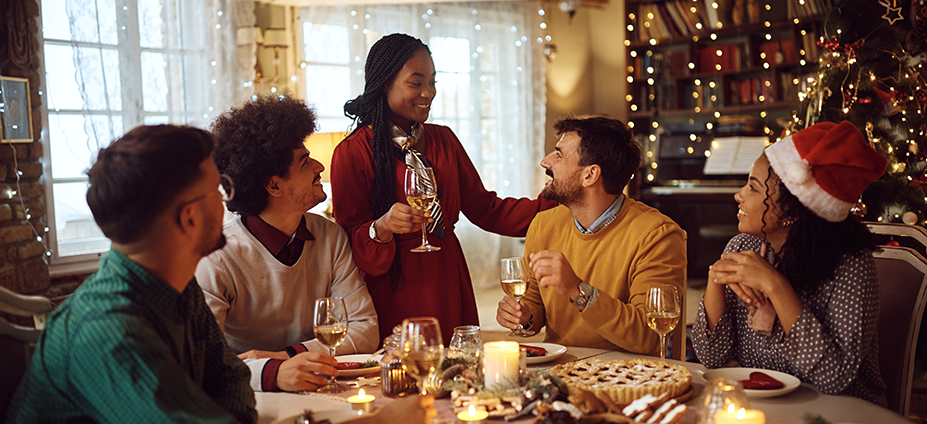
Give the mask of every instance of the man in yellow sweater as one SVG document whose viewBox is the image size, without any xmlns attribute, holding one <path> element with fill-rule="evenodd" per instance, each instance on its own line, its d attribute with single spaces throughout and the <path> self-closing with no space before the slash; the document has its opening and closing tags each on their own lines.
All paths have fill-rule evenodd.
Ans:
<svg viewBox="0 0 927 424">
<path fill-rule="evenodd" d="M 547 326 L 545 341 L 572 346 L 580 346 L 658 355 L 660 338 L 647 326 L 644 308 L 648 286 L 658 283 L 667 283 L 682 287 L 686 265 L 684 233 L 676 223 L 655 209 L 625 196 L 622 192 L 641 160 L 641 147 L 632 140 L 630 131 L 622 121 L 598 117 L 585 119 L 565 119 L 554 124 L 560 138 L 554 150 L 540 162 L 549 177 L 541 196 L 559 202 L 560 206 L 538 214 L 528 229 L 525 252 L 533 274 L 526 294 L 519 303 L 507 295 L 499 304 L 496 321 L 509 329 L 520 325 L 535 331 Z"/>
</svg>

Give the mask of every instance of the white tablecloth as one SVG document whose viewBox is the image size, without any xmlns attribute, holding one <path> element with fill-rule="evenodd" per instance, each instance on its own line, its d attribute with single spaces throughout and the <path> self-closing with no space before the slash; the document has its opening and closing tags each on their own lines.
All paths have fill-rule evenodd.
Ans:
<svg viewBox="0 0 927 424">
<path fill-rule="evenodd" d="M 803 384 L 798 389 L 791 393 L 776 398 L 750 399 L 751 407 L 765 412 L 767 424 L 801 424 L 805 413 L 819 414 L 832 423 L 901 424 L 912 424 L 909 420 L 894 412 L 858 398 L 841 395 L 829 395 L 821 393 L 813 385 Z M 357 389 L 352 389 L 344 393 L 336 395 L 314 394 L 303 395 L 288 393 L 256 393 L 259 424 L 292 423 L 288 419 L 307 409 L 326 413 L 337 421 L 351 416 L 350 406 L 344 399 L 357 393 Z M 528 367 L 533 369 L 546 367 L 590 357 L 606 360 L 640 357 L 636 355 L 599 349 L 570 347 L 558 360 Z M 700 364 L 670 361 L 684 366 L 693 372 L 694 395 L 687 403 L 690 408 L 683 420 L 683 424 L 695 424 L 695 409 L 705 383 L 700 373 L 708 370 Z M 439 413 L 438 424 L 456 422 L 452 404 L 448 398 L 437 400 L 435 405 Z M 364 387 L 367 392 L 377 397 L 375 405 L 384 406 L 392 400 L 382 395 L 379 387 Z M 488 422 L 505 423 L 501 420 L 489 420 Z M 354 379 L 341 379 L 343 384 Z"/>
</svg>

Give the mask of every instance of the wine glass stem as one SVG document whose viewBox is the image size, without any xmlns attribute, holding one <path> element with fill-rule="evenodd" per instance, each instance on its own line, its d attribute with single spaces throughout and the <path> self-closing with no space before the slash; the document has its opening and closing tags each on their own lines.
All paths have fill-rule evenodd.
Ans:
<svg viewBox="0 0 927 424">
<path fill-rule="evenodd" d="M 425 246 L 429 244 L 427 238 L 427 234 L 428 232 L 427 227 L 424 222 L 422 225 L 422 245 Z"/>
<path fill-rule="evenodd" d="M 664 359 L 666 358 L 667 350 L 666 339 L 666 335 L 662 335 L 660 338 L 660 359 Z"/>
<path fill-rule="evenodd" d="M 334 376 L 330 376 L 329 383 L 333 387 L 336 383 L 335 377 Z M 334 359 L 335 355 L 335 347 L 330 347 L 330 354 Z"/>
<path fill-rule="evenodd" d="M 427 395 L 426 384 L 426 379 L 419 380 L 420 390 L 420 394 L 423 395 Z"/>
</svg>

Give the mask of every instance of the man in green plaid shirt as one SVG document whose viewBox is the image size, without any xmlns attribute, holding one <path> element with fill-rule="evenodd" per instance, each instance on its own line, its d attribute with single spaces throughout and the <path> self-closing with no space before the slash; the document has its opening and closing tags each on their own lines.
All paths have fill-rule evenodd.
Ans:
<svg viewBox="0 0 927 424">
<path fill-rule="evenodd" d="M 100 261 L 99 270 L 53 313 L 37 345 L 31 364 L 12 401 L 6 423 L 106 422 L 117 423 L 142 422 L 252 423 L 256 421 L 255 396 L 249 385 L 250 371 L 229 349 L 193 275 L 199 260 L 226 243 L 222 234 L 223 198 L 234 194 L 228 184 L 219 192 L 221 178 L 211 157 L 214 141 L 209 133 L 194 128 L 165 125 L 137 127 L 100 152 L 89 174 L 87 200 L 97 224 L 112 242 L 112 250 Z"/>
</svg>

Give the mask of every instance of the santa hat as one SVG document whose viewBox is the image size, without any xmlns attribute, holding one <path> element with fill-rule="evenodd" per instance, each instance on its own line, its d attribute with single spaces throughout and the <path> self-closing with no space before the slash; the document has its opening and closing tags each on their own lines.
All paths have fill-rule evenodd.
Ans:
<svg viewBox="0 0 927 424">
<path fill-rule="evenodd" d="M 866 142 L 861 132 L 849 120 L 838 123 L 826 122 L 813 125 L 771 145 L 765 151 L 772 168 L 780 177 L 790 192 L 798 198 L 801 203 L 818 216 L 830 222 L 842 222 L 848 215 L 849 211 L 856 203 L 864 188 L 883 174 L 888 162 Z"/>
</svg>

